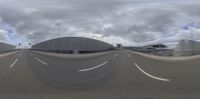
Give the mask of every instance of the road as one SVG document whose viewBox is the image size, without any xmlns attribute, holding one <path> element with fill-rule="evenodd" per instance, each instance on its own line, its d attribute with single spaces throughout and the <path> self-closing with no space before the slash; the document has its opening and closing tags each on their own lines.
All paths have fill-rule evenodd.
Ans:
<svg viewBox="0 0 200 99">
<path fill-rule="evenodd" d="M 27 50 L 22 50 L 6 56 L 0 57 L 0 98 L 3 99 L 189 99 L 200 99 L 200 76 L 200 59 L 196 59 L 188 61 L 178 62 L 172 62 L 161 60 L 152 59 L 135 53 L 130 51 L 124 50 L 114 52 L 110 52 L 105 54 L 99 55 L 88 56 L 85 58 L 83 58 L 87 56 L 81 56 L 81 58 L 69 58 L 47 55 Z"/>
</svg>

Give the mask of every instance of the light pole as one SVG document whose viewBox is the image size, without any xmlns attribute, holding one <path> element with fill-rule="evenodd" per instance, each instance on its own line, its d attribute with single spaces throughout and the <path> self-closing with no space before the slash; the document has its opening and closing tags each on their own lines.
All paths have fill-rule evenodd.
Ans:
<svg viewBox="0 0 200 99">
<path fill-rule="evenodd" d="M 28 43 L 29 47 L 30 49 L 32 44 L 32 43 Z"/>
<path fill-rule="evenodd" d="M 21 43 L 18 43 L 18 47 L 20 50 L 21 46 Z"/>
<path fill-rule="evenodd" d="M 58 39 L 60 37 L 61 29 L 61 23 L 59 21 L 57 24 L 56 22 L 57 31 L 57 35 L 56 35 Z"/>
<path fill-rule="evenodd" d="M 191 36 L 193 41 L 195 39 L 194 36 L 194 32 L 195 32 L 193 28 L 192 31 Z"/>
</svg>

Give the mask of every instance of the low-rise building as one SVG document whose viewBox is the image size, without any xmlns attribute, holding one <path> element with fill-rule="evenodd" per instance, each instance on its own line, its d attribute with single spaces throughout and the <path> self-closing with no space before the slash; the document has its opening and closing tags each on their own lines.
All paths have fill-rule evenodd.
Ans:
<svg viewBox="0 0 200 99">
<path fill-rule="evenodd" d="M 189 40 L 181 40 L 178 44 L 176 48 L 174 49 L 173 54 L 175 56 L 184 56 L 193 55 L 200 54 L 200 42 Z"/>
<path fill-rule="evenodd" d="M 139 52 L 150 54 L 154 55 L 165 56 L 172 56 L 172 50 L 167 48 L 169 47 L 165 46 L 167 45 L 162 44 L 155 44 L 151 45 L 148 45 L 140 47 L 134 47 L 128 46 L 124 48 L 126 49 Z"/>
<path fill-rule="evenodd" d="M 105 42 L 93 39 L 81 37 L 60 37 L 62 38 L 57 38 L 48 40 L 37 44 L 33 45 L 31 49 L 43 51 L 50 52 L 61 53 L 72 54 L 93 53 L 98 52 L 102 52 L 106 51 L 115 50 L 115 47 L 112 45 Z"/>
</svg>

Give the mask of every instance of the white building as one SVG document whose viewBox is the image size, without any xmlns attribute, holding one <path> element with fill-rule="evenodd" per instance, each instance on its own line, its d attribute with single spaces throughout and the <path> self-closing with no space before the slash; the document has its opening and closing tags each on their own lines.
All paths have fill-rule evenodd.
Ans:
<svg viewBox="0 0 200 99">
<path fill-rule="evenodd" d="M 177 46 L 174 50 L 174 53 L 173 51 L 174 56 L 186 56 L 191 55 L 200 54 L 200 42 L 198 42 L 190 40 L 181 40 Z"/>
</svg>

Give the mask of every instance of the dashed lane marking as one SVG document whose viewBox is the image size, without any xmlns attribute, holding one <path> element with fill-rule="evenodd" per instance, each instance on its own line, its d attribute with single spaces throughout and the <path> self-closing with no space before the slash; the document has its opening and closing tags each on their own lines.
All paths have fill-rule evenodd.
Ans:
<svg viewBox="0 0 200 99">
<path fill-rule="evenodd" d="M 82 72 L 93 70 L 101 67 L 108 63 L 108 61 L 104 62 L 98 65 L 91 68 L 83 69 L 77 71 Z"/>
<path fill-rule="evenodd" d="M 134 64 L 142 73 L 151 78 L 154 79 L 167 82 L 172 81 L 169 79 L 167 79 L 154 76 L 146 72 L 141 68 L 139 68 L 141 67 L 136 64 L 138 63 L 134 63 Z"/>
<path fill-rule="evenodd" d="M 39 58 L 35 58 L 36 60 L 43 64 L 47 66 L 48 64 L 40 59 Z"/>
<path fill-rule="evenodd" d="M 11 64 L 9 68 L 11 68 L 17 63 L 18 59 L 14 59 L 16 60 Z"/>
</svg>

